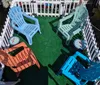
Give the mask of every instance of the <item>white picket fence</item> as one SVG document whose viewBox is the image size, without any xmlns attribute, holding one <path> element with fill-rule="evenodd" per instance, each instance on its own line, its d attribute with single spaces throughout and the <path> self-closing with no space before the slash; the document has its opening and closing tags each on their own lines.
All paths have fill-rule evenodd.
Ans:
<svg viewBox="0 0 100 85">
<path fill-rule="evenodd" d="M 71 10 L 76 8 L 76 7 L 80 2 L 80 0 L 13 0 L 12 4 L 12 8 L 14 6 L 20 6 L 22 8 L 23 12 L 25 12 L 32 15 L 33 14 L 37 15 L 38 17 L 38 15 L 43 16 L 56 16 L 54 17 L 59 16 L 63 14 L 67 15 L 67 14 L 71 12 Z"/>
<path fill-rule="evenodd" d="M 13 36 L 13 30 L 10 25 L 10 21 L 8 17 L 7 16 L 5 23 L 4 27 L 3 25 L 4 29 L 3 27 L 0 38 L 0 48 L 10 47 L 8 46 L 10 46 L 9 42 L 9 38 Z"/>
<path fill-rule="evenodd" d="M 99 60 L 100 55 L 100 51 L 98 47 L 97 46 L 96 39 L 94 34 L 92 28 L 89 17 L 87 19 L 87 25 L 86 26 L 82 31 L 84 39 L 86 42 L 86 48 L 88 49 L 86 49 L 90 60 L 95 61 Z"/>
</svg>

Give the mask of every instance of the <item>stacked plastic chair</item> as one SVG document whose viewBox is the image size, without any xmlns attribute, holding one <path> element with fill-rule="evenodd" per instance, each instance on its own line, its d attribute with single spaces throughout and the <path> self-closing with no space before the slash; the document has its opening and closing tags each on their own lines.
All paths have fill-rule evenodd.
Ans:
<svg viewBox="0 0 100 85">
<path fill-rule="evenodd" d="M 66 39 L 66 43 L 67 41 L 66 45 L 67 43 L 68 45 L 73 36 L 80 32 L 84 27 L 86 23 L 86 20 L 88 16 L 88 12 L 85 5 L 81 4 L 80 6 L 76 7 L 75 11 L 74 11 L 67 16 L 66 16 L 61 19 L 60 18 L 59 25 L 57 32 L 59 31 Z M 66 23 L 67 20 L 68 23 Z"/>
<path fill-rule="evenodd" d="M 28 15 L 27 15 L 23 12 L 22 12 L 20 7 L 15 6 L 13 7 L 9 10 L 9 16 L 11 20 L 11 24 L 12 28 L 16 30 L 26 36 L 26 37 L 28 41 L 29 45 L 32 45 L 32 37 L 39 31 L 41 33 L 40 29 L 40 25 L 39 24 L 38 19 L 34 18 L 36 17 L 32 17 Z M 31 24 L 26 22 L 24 19 L 24 17 L 28 18 L 36 22 L 34 23 L 36 24 Z"/>
<path fill-rule="evenodd" d="M 39 69 L 40 67 L 39 63 L 34 54 L 31 50 L 32 49 L 28 48 L 24 42 L 22 42 L 10 48 L 3 50 L 1 48 L 0 53 L 1 53 L 0 56 L 0 62 L 1 62 L 7 66 L 9 66 L 14 72 L 19 73 L 29 67 L 36 64 Z"/>
</svg>

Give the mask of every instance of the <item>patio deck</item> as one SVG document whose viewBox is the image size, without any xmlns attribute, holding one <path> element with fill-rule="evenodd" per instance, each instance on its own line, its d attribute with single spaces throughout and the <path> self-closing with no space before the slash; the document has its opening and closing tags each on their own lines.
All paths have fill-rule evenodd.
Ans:
<svg viewBox="0 0 100 85">
<path fill-rule="evenodd" d="M 59 69 L 59 68 L 64 62 L 67 58 L 68 56 L 74 53 L 74 49 L 71 49 L 70 46 L 65 46 L 64 40 L 66 39 L 63 39 L 63 37 L 60 36 L 60 33 L 59 36 L 53 31 L 55 31 L 52 27 L 51 23 L 56 20 L 57 20 L 57 18 L 51 17 L 38 17 L 40 23 L 41 29 L 42 34 L 37 33 L 33 38 L 33 45 L 31 46 L 29 46 L 25 37 L 26 36 L 20 35 L 22 34 L 17 34 L 17 32 L 15 32 L 15 35 L 19 36 L 22 42 L 23 40 L 33 51 L 39 61 L 41 65 L 41 69 L 40 70 L 35 66 L 30 67 L 22 72 L 19 77 L 21 80 L 21 82 L 16 85 L 73 85 L 75 84 L 64 76 L 62 75 L 63 76 L 58 76 L 55 74 Z M 10 69 L 11 68 L 6 67 L 4 73 L 4 78 L 6 81 L 17 80 L 15 73 Z M 96 31 L 97 36 L 99 36 L 100 33 L 98 33 L 98 35 Z M 56 27 L 56 23 L 54 27 L 55 29 Z M 66 50 L 66 52 L 62 50 L 62 49 Z M 98 38 L 96 39 L 100 40 Z M 3 22 L 0 22 L 0 24 L 1 23 Z M 62 38 L 63 40 L 62 42 Z M 91 83 L 90 85 L 92 85 Z M 1 24 L 0 25 L 1 27 Z M 70 53 L 71 52 L 73 53 Z"/>
</svg>

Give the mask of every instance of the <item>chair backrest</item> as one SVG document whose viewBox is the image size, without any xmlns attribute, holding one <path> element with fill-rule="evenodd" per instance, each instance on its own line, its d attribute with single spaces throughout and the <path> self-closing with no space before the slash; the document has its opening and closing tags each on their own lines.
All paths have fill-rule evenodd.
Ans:
<svg viewBox="0 0 100 85">
<path fill-rule="evenodd" d="M 12 47 L 4 50 L 0 50 L 1 55 L 0 56 L 0 61 L 7 66 L 8 66 L 15 72 L 20 72 L 25 69 L 29 67 L 30 66 L 34 65 L 35 63 L 38 67 L 39 69 L 40 67 L 40 66 L 35 56 L 31 50 L 32 49 L 28 48 L 24 42 L 20 43 L 19 44 Z M 22 46 L 23 46 L 23 49 L 17 49 Z M 15 54 L 13 56 L 13 53 L 17 53 Z M 19 51 L 21 52 L 18 52 Z"/>
<path fill-rule="evenodd" d="M 84 20 L 86 19 L 88 15 L 88 11 L 85 5 L 83 4 L 79 5 L 81 6 L 76 7 L 74 14 L 74 16 L 73 21 L 76 22 L 74 21 L 79 22 L 81 23 L 86 21 Z"/>
<path fill-rule="evenodd" d="M 81 6 L 76 7 L 75 11 L 72 11 L 74 12 L 65 17 L 60 20 L 60 27 L 63 26 L 63 21 L 64 22 L 68 20 L 69 22 L 69 19 L 73 19 L 70 21 L 72 22 L 64 24 L 65 25 L 69 24 L 73 26 L 73 27 L 77 27 L 78 26 L 82 24 L 80 23 L 84 23 L 88 15 L 88 11 L 85 5 L 83 4 L 79 5 Z M 72 17 L 73 17 L 74 18 L 72 18 Z"/>
<path fill-rule="evenodd" d="M 98 79 L 100 79 L 100 63 L 93 62 L 91 62 L 95 64 L 89 65 L 91 66 L 87 68 L 89 69 L 80 70 L 80 74 L 81 74 L 80 78 L 86 80 L 90 81 L 94 81 Z M 83 73 L 84 73 L 84 74 L 83 75 Z"/>
<path fill-rule="evenodd" d="M 20 7 L 16 6 L 15 6 L 11 8 L 10 7 L 9 13 L 8 13 L 11 20 L 12 22 L 13 20 L 13 23 L 17 26 L 22 26 L 25 22 L 23 16 L 23 12 L 22 12 Z"/>
</svg>

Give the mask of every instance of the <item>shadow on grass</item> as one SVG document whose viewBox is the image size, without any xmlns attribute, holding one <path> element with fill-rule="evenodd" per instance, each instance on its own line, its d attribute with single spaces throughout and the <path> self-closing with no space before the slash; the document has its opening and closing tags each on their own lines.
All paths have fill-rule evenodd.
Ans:
<svg viewBox="0 0 100 85">
<path fill-rule="evenodd" d="M 56 32 L 58 27 L 58 22 L 59 24 L 60 17 L 56 18 L 55 20 L 53 20 L 50 22 L 49 23 L 51 26 L 53 31 Z"/>
<path fill-rule="evenodd" d="M 55 74 L 57 74 L 64 63 L 67 59 L 69 55 L 70 54 L 67 54 L 64 50 L 60 50 L 62 51 L 62 53 L 52 65 L 48 64 L 50 65 L 47 66 L 53 70 Z"/>
<path fill-rule="evenodd" d="M 61 17 L 58 17 L 58 18 L 49 22 L 50 26 L 51 26 L 53 31 L 62 39 L 64 39 L 64 38 L 61 33 L 58 32 L 57 34 L 57 32 L 59 24 L 59 19 L 60 21 Z"/>
<path fill-rule="evenodd" d="M 4 81 L 17 81 L 18 79 L 15 72 L 13 72 L 10 68 L 10 67 L 5 66 L 3 76 Z"/>
<path fill-rule="evenodd" d="M 15 30 L 14 29 L 15 36 L 19 36 L 18 37 L 20 36 L 21 37 L 28 43 L 26 36 L 22 34 Z"/>
<path fill-rule="evenodd" d="M 36 65 L 31 66 L 28 68 L 27 68 L 20 73 L 19 77 L 17 77 L 15 72 L 12 71 L 9 67 L 5 67 L 4 71 L 3 78 L 5 81 L 18 81 L 16 80 L 21 79 L 21 81 L 15 85 L 48 85 L 48 74 L 49 76 L 48 72 L 48 68 L 43 66 L 40 64 L 41 66 L 40 70 Z"/>
<path fill-rule="evenodd" d="M 50 73 L 48 73 L 48 76 L 54 81 L 56 85 L 59 85 L 55 79 L 54 79 Z"/>
<path fill-rule="evenodd" d="M 42 65 L 40 69 L 39 69 L 35 66 L 33 66 L 29 68 L 28 69 L 23 71 L 20 76 L 21 82 L 16 85 L 48 85 L 48 68 L 46 67 L 42 67 Z"/>
<path fill-rule="evenodd" d="M 15 85 L 48 85 L 48 75 L 50 78 L 51 79 L 56 83 L 54 84 L 59 85 L 56 81 L 48 71 L 48 68 L 41 65 L 41 68 L 40 69 L 35 65 L 32 66 L 26 69 L 21 72 L 18 78 L 17 79 L 16 73 L 12 71 L 9 67 L 5 67 L 3 78 L 5 81 L 18 81 L 16 80 L 21 79 L 21 81 Z"/>
</svg>

